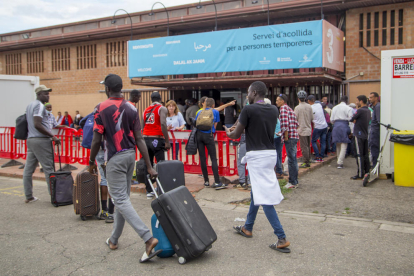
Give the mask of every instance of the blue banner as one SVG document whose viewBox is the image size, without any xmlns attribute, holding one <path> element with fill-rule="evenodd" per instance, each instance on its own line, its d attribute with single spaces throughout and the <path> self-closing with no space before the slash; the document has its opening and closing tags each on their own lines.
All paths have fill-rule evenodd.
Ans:
<svg viewBox="0 0 414 276">
<path fill-rule="evenodd" d="M 248 28 L 167 37 L 130 41 L 128 43 L 128 78 L 153 76 L 241 71 L 322 67 L 322 59 L 323 35 L 322 20 Z"/>
</svg>

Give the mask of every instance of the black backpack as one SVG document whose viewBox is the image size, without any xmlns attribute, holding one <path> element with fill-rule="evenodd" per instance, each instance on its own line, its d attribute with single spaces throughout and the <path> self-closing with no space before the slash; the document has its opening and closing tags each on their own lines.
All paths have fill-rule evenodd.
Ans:
<svg viewBox="0 0 414 276">
<path fill-rule="evenodd" d="M 26 114 L 23 114 L 16 119 L 16 125 L 14 137 L 16 139 L 22 140 L 26 140 L 28 136 L 28 125 L 27 121 Z"/>
</svg>

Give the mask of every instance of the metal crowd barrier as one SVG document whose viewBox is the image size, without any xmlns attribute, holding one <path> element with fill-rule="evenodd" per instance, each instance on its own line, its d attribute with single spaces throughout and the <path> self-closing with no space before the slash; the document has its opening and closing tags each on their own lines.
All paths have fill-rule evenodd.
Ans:
<svg viewBox="0 0 414 276">
<path fill-rule="evenodd" d="M 61 141 L 61 161 L 65 164 L 64 169 L 77 169 L 73 165 L 77 164 L 82 165 L 88 165 L 89 161 L 90 150 L 86 149 L 81 146 L 82 136 L 82 129 L 77 130 L 70 128 L 64 129 L 55 129 L 54 133 Z M 228 176 L 237 175 L 237 140 L 232 140 L 227 137 L 224 131 L 218 131 L 214 134 L 219 170 L 219 174 L 223 176 Z M 188 129 L 183 131 L 169 131 L 170 136 L 171 150 L 165 153 L 166 160 L 170 160 L 175 159 L 175 152 L 179 150 L 178 159 L 184 163 L 184 167 L 185 173 L 196 174 L 202 174 L 198 155 L 186 155 L 185 148 L 190 132 Z M 20 165 L 22 169 L 24 166 L 18 159 L 26 160 L 26 141 L 13 139 L 15 127 L 0 127 L 0 158 L 9 159 L 11 160 L 1 167 Z M 209 174 L 213 174 L 210 160 L 206 152 L 206 159 Z M 282 160 L 284 161 L 286 157 L 286 152 L 283 146 Z M 298 157 L 303 156 L 298 145 Z M 57 152 L 55 150 L 55 162 L 58 162 Z M 140 155 L 137 151 L 135 159 L 139 159 Z"/>
</svg>

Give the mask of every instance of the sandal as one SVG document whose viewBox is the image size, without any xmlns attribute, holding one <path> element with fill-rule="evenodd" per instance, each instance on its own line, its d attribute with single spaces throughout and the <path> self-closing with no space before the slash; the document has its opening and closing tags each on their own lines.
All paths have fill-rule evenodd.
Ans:
<svg viewBox="0 0 414 276">
<path fill-rule="evenodd" d="M 270 248 L 283 253 L 289 253 L 291 252 L 289 248 L 288 247 L 290 244 L 289 240 L 288 242 L 285 238 L 283 239 L 279 239 L 276 243 L 269 245 Z"/>
<path fill-rule="evenodd" d="M 234 226 L 233 229 L 237 231 L 235 232 L 247 238 L 251 238 L 254 236 L 252 235 L 248 235 L 243 231 L 243 227 L 245 227 L 241 225 L 239 226 Z"/>
<path fill-rule="evenodd" d="M 117 243 L 116 245 L 111 242 L 109 237 L 106 241 L 106 243 L 109 249 L 112 250 L 116 250 L 118 247 Z M 111 248 L 111 245 L 115 247 L 113 248 Z"/>
<path fill-rule="evenodd" d="M 156 251 L 151 251 L 153 252 L 149 255 L 148 256 L 146 252 L 144 252 L 144 253 L 140 260 L 138 261 L 141 263 L 142 263 L 146 262 L 150 260 L 154 257 L 161 253 L 164 250 L 160 249 Z"/>
</svg>

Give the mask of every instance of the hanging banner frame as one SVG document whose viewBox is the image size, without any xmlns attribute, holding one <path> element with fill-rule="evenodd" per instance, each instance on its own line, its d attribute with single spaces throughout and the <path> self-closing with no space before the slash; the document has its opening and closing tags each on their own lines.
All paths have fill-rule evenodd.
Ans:
<svg viewBox="0 0 414 276">
<path fill-rule="evenodd" d="M 226 72 L 263 70 L 313 68 L 326 67 L 343 72 L 343 33 L 334 26 L 323 20 L 247 28 L 165 37 L 128 41 L 128 78 L 168 75 L 192 74 Z"/>
</svg>

